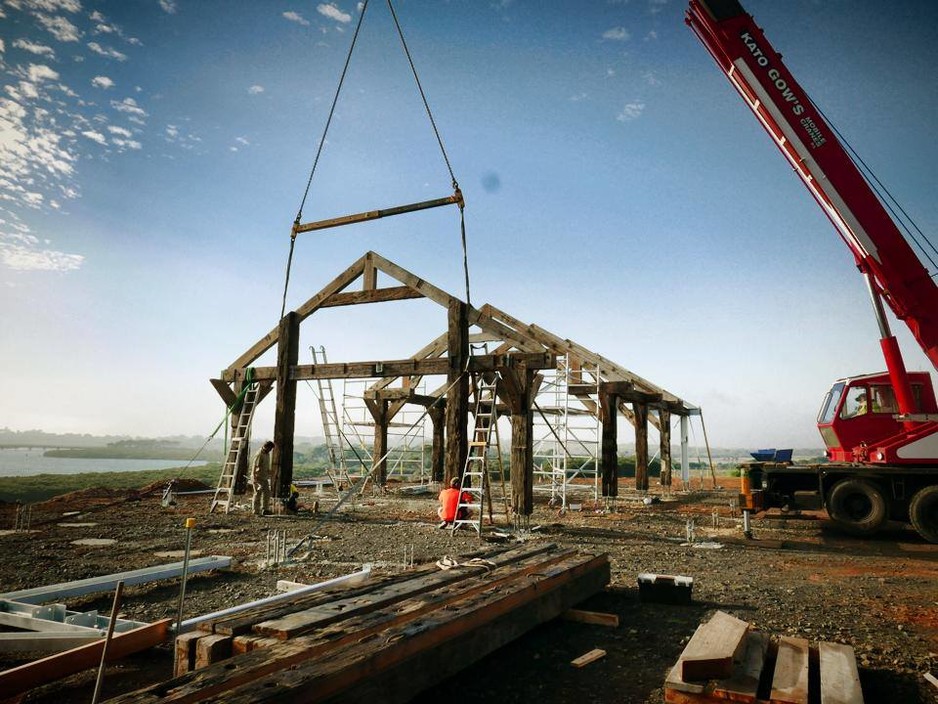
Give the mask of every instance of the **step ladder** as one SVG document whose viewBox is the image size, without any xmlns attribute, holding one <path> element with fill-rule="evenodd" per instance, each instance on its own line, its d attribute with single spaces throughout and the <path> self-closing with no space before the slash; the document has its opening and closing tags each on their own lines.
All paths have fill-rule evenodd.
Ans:
<svg viewBox="0 0 938 704">
<path fill-rule="evenodd" d="M 238 415 L 238 420 L 230 441 L 228 452 L 210 508 L 210 513 L 221 507 L 225 513 L 229 512 L 232 506 L 237 470 L 242 456 L 249 444 L 251 423 L 254 411 L 257 404 L 260 387 L 259 383 L 250 383 L 246 389 Z"/>
<path fill-rule="evenodd" d="M 320 411 L 328 456 L 328 465 L 325 471 L 332 483 L 333 489 L 340 495 L 340 479 L 348 480 L 348 474 L 345 467 L 345 458 L 343 450 L 343 440 L 340 427 L 340 419 L 338 413 L 331 379 L 322 379 L 316 378 L 316 393 Z M 317 349 L 311 346 L 310 351 L 315 365 L 328 363 L 325 347 L 321 346 Z"/>
<path fill-rule="evenodd" d="M 483 517 L 487 509 L 490 523 L 494 524 L 493 507 L 493 481 L 501 491 L 506 519 L 509 511 L 497 424 L 497 374 L 490 374 L 487 379 L 484 375 L 473 378 L 475 397 L 473 432 L 468 444 L 468 453 L 462 476 L 456 514 L 452 529 L 453 533 L 464 525 L 471 526 L 481 537 Z M 488 457 L 492 448 L 496 449 L 494 459 Z M 458 517 L 465 514 L 465 518 Z"/>
</svg>

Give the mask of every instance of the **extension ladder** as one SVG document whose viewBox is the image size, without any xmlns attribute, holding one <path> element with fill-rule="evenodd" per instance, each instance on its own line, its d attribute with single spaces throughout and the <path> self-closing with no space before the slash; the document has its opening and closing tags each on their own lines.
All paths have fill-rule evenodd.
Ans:
<svg viewBox="0 0 938 704">
<path fill-rule="evenodd" d="M 495 448 L 495 472 L 505 505 L 506 518 L 508 511 L 508 497 L 505 485 L 497 423 L 497 390 L 498 374 L 492 374 L 489 381 L 483 376 L 479 377 L 475 387 L 474 428 L 468 444 L 468 453 L 462 477 L 456 515 L 452 528 L 453 532 L 464 525 L 470 525 L 481 537 L 483 516 L 487 507 L 490 522 L 494 524 L 492 488 L 489 449 Z"/>
<path fill-rule="evenodd" d="M 341 432 L 335 399 L 333 391 L 332 380 L 316 378 L 315 382 L 317 387 L 317 396 L 328 455 L 328 465 L 325 472 L 332 482 L 333 488 L 339 495 L 340 479 L 348 480 L 343 449 Z M 327 358 L 325 348 L 321 345 L 318 350 L 314 347 L 310 347 L 314 364 L 327 364 Z"/>
<path fill-rule="evenodd" d="M 253 383 L 248 386 L 243 398 L 236 426 L 232 436 L 228 451 L 210 509 L 210 513 L 214 512 L 218 507 L 223 507 L 226 514 L 231 510 L 238 466 L 241 458 L 249 442 L 251 422 L 257 402 L 260 387 L 259 383 Z"/>
</svg>

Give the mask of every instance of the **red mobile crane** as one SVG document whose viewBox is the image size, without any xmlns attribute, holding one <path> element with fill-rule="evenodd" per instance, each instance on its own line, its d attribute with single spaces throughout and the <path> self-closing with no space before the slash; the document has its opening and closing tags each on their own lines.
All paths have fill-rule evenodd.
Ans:
<svg viewBox="0 0 938 704">
<path fill-rule="evenodd" d="M 888 520 L 909 521 L 926 540 L 938 543 L 938 408 L 929 372 L 907 372 L 884 310 L 884 302 L 908 328 L 933 365 L 938 369 L 938 287 L 846 149 L 751 17 L 736 0 L 690 0 L 686 20 L 796 172 L 850 250 L 868 286 L 887 371 L 837 380 L 825 396 L 818 417 L 818 428 L 827 448 L 828 464 L 800 466 L 783 463 L 754 463 L 753 468 L 762 472 L 765 505 L 794 506 L 809 493 L 821 501 L 834 521 L 854 533 L 872 534 Z"/>
</svg>

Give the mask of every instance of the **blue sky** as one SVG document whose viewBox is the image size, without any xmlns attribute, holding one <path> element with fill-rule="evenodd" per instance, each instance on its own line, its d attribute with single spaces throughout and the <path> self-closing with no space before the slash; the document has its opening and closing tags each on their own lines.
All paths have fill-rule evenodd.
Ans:
<svg viewBox="0 0 938 704">
<path fill-rule="evenodd" d="M 584 344 L 703 408 L 711 443 L 722 446 L 820 446 L 813 420 L 823 395 L 835 378 L 883 368 L 865 289 L 848 251 L 682 19 L 686 3 L 676 0 L 514 1 L 396 0 L 396 8 L 466 202 L 473 303 L 488 303 Z M 13 429 L 153 435 L 209 433 L 224 411 L 208 381 L 274 325 L 279 317 L 289 234 L 357 18 L 352 2 L 168 0 L 0 0 L 0 362 L 6 370 L 0 424 Z M 938 226 L 938 147 L 934 138 L 938 99 L 931 52 L 938 43 L 938 6 L 932 2 L 750 1 L 745 4 L 801 83 L 928 234 Z M 371 2 L 304 213 L 306 221 L 449 195 L 450 183 L 384 2 Z M 287 307 L 299 305 L 369 248 L 454 294 L 462 291 L 458 220 L 453 209 L 443 209 L 301 237 L 297 243 Z M 405 357 L 444 329 L 445 313 L 424 301 L 318 314 L 303 326 L 302 349 L 323 343 L 333 360 Z M 910 369 L 929 369 L 927 360 L 897 324 Z M 298 414 L 298 433 L 319 432 L 309 393 Z"/>
</svg>

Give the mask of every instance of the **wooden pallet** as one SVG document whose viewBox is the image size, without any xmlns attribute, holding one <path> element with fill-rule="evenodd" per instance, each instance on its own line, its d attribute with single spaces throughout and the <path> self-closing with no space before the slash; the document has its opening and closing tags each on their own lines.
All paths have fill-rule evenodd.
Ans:
<svg viewBox="0 0 938 704">
<path fill-rule="evenodd" d="M 423 690 L 456 673 L 539 624 L 556 617 L 603 588 L 611 577 L 608 556 L 583 555 L 551 545 L 536 545 L 486 553 L 491 565 L 439 570 L 434 564 L 368 585 L 325 594 L 302 595 L 288 605 L 279 604 L 204 624 L 203 629 L 177 638 L 179 670 L 190 670 L 168 681 L 110 701 L 123 703 L 178 704 L 207 700 L 231 702 L 305 702 L 336 701 L 405 702 Z"/>
<path fill-rule="evenodd" d="M 864 704 L 854 652 L 849 645 L 821 642 L 814 646 L 804 639 L 789 637 L 773 638 L 750 629 L 749 625 L 722 612 L 718 612 L 711 621 L 700 626 L 665 680 L 665 702 L 672 704 L 704 704 L 730 702 L 745 704 Z M 741 631 L 738 624 L 746 625 Z M 728 662 L 727 653 L 732 653 Z"/>
</svg>

